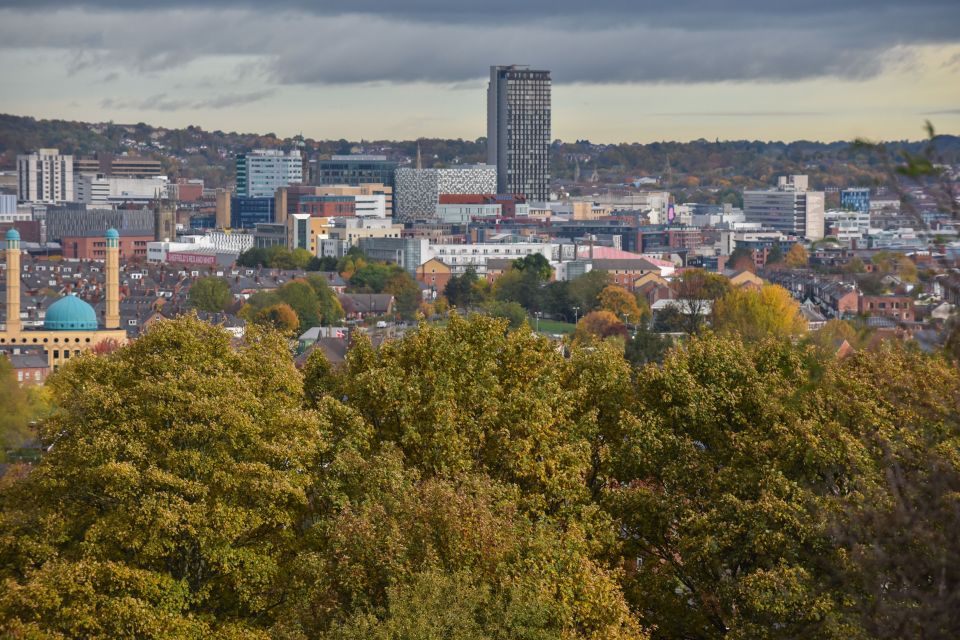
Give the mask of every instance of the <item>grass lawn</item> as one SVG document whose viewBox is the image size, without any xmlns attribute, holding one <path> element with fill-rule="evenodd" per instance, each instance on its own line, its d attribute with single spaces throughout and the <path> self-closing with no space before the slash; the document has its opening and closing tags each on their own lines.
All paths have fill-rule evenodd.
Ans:
<svg viewBox="0 0 960 640">
<path fill-rule="evenodd" d="M 539 324 L 539 329 L 540 333 L 553 334 L 567 334 L 572 333 L 575 329 L 575 324 L 554 320 L 540 319 Z M 537 327 L 537 319 L 531 316 L 528 321 L 532 329 Z"/>
</svg>

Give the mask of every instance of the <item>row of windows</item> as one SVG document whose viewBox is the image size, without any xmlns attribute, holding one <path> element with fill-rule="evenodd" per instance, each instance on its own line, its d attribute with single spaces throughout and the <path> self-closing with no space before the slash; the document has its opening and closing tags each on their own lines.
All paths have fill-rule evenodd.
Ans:
<svg viewBox="0 0 960 640">
<path fill-rule="evenodd" d="M 26 344 L 30 342 L 37 344 L 41 342 L 35 337 L 31 340 L 25 337 L 20 339 L 20 343 Z M 59 343 L 61 338 L 56 337 L 51 341 L 54 343 Z M 17 338 L 11 338 L 9 343 L 13 344 L 17 342 Z M 6 343 L 7 339 L 5 338 L 0 338 L 0 344 Z M 82 341 L 86 343 L 91 343 L 91 338 L 86 338 Z M 74 338 L 74 343 L 80 343 L 82 339 L 78 338 Z M 48 343 L 49 338 L 43 338 L 41 343 Z M 62 342 L 66 343 L 70 342 L 70 338 L 64 338 Z"/>
</svg>

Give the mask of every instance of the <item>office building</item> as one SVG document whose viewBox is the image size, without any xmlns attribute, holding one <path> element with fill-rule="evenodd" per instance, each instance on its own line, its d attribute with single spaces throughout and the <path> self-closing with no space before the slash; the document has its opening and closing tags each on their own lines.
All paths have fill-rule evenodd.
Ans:
<svg viewBox="0 0 960 640">
<path fill-rule="evenodd" d="M 249 229 L 255 228 L 257 224 L 275 223 L 275 199 L 272 194 L 268 197 L 250 197 L 236 196 L 230 199 L 229 213 L 230 217 L 230 227 L 234 228 Z"/>
<path fill-rule="evenodd" d="M 824 238 L 824 193 L 808 190 L 808 178 L 804 174 L 778 178 L 778 187 L 773 190 L 744 191 L 744 215 L 748 223 L 760 223 L 763 228 L 800 236 L 808 240 L 818 240 Z"/>
<path fill-rule="evenodd" d="M 353 196 L 356 202 L 357 216 L 393 217 L 393 186 L 381 183 L 366 183 L 354 186 L 342 185 L 328 185 L 313 187 L 315 191 L 314 195 L 343 196 Z M 381 213 L 380 197 L 382 195 L 383 209 Z"/>
<path fill-rule="evenodd" d="M 866 188 L 849 188 L 840 191 L 840 208 L 847 211 L 855 211 L 865 213 L 870 212 L 870 189 Z"/>
<path fill-rule="evenodd" d="M 496 194 L 497 168 L 492 165 L 477 164 L 479 165 L 464 165 L 447 168 L 430 168 L 426 169 L 405 167 L 397 169 L 395 173 L 395 216 L 400 220 L 408 221 L 418 218 L 433 218 L 436 214 L 436 206 L 439 202 L 440 196 L 448 194 Z"/>
<path fill-rule="evenodd" d="M 285 152 L 278 150 L 256 150 L 251 152 L 238 155 L 236 159 L 236 192 L 239 197 L 255 198 L 274 197 L 277 188 L 302 183 L 302 158 L 299 150 Z"/>
<path fill-rule="evenodd" d="M 127 209 L 95 208 L 82 204 L 47 206 L 46 217 L 46 240 L 58 242 L 67 237 L 86 237 L 96 233 L 103 233 L 111 227 L 124 236 L 148 236 L 152 238 L 155 234 L 155 213 L 153 208 Z"/>
<path fill-rule="evenodd" d="M 39 149 L 36 153 L 17 156 L 17 170 L 18 174 L 17 195 L 20 202 L 57 204 L 74 201 L 74 187 L 73 156 L 60 154 L 58 149 Z"/>
<path fill-rule="evenodd" d="M 166 177 L 137 178 L 109 176 L 81 173 L 76 173 L 75 178 L 75 201 L 87 204 L 103 204 L 111 202 L 147 202 L 168 197 L 170 185 Z"/>
<path fill-rule="evenodd" d="M 528 199 L 544 201 L 549 200 L 551 125 L 551 80 L 549 71 L 533 70 L 520 66 L 492 66 L 490 72 L 487 100 L 487 163 L 497 167 L 497 193 L 523 194 Z"/>
<path fill-rule="evenodd" d="M 380 155 L 334 155 L 328 160 L 318 160 L 317 165 L 316 185 L 338 185 L 357 186 L 367 184 L 381 184 L 394 188 L 394 172 L 397 167 L 397 162 L 387 160 L 386 156 Z"/>
<path fill-rule="evenodd" d="M 399 265 L 412 276 L 416 274 L 417 268 L 430 257 L 430 245 L 428 239 L 416 238 L 382 237 L 366 237 L 359 239 L 359 247 L 370 259 Z"/>
<path fill-rule="evenodd" d="M 75 158 L 73 171 L 78 174 L 88 174 L 117 177 L 136 178 L 145 178 L 160 177 L 163 173 L 160 160 L 124 155 L 118 156 L 108 153 L 100 153 L 94 158 Z"/>
</svg>

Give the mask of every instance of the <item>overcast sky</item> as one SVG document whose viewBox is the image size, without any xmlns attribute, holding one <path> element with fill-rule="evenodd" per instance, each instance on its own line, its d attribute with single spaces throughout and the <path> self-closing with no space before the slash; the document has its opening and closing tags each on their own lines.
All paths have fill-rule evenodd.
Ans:
<svg viewBox="0 0 960 640">
<path fill-rule="evenodd" d="M 485 134 L 485 86 L 490 64 L 521 63 L 553 71 L 553 137 L 603 142 L 707 139 L 849 139 L 859 136 L 883 139 L 919 138 L 926 118 L 944 133 L 960 133 L 960 0 L 812 0 L 784 3 L 773 0 L 470 0 L 334 0 L 323 2 L 300 0 L 181 2 L 0 0 L 0 111 L 39 117 L 152 124 L 306 135 L 317 138 L 479 137 Z"/>
</svg>

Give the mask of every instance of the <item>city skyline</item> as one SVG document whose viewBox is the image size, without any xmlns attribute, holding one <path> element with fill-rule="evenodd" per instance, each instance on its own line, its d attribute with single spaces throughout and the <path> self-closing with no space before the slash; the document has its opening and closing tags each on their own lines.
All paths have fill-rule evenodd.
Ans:
<svg viewBox="0 0 960 640">
<path fill-rule="evenodd" d="M 478 138 L 485 135 L 484 102 L 488 66 L 515 63 L 551 70 L 553 77 L 553 138 L 605 142 L 711 139 L 809 140 L 920 139 L 927 118 L 943 133 L 960 132 L 960 35 L 960 6 L 945 1 L 813 3 L 801 7 L 776 7 L 745 0 L 718 9 L 701 0 L 686 0 L 666 7 L 606 0 L 585 7 L 573 2 L 488 3 L 483 10 L 427 0 L 403 9 L 384 2 L 326 3 L 323 9 L 297 2 L 208 4 L 200 9 L 183 2 L 143 4 L 95 0 L 80 3 L 55 0 L 48 2 L 9 2 L 0 12 L 0 80 L 6 89 L 0 111 L 43 118 L 91 121 L 144 122 L 167 127 L 200 126 L 204 128 L 330 139 Z"/>
</svg>

